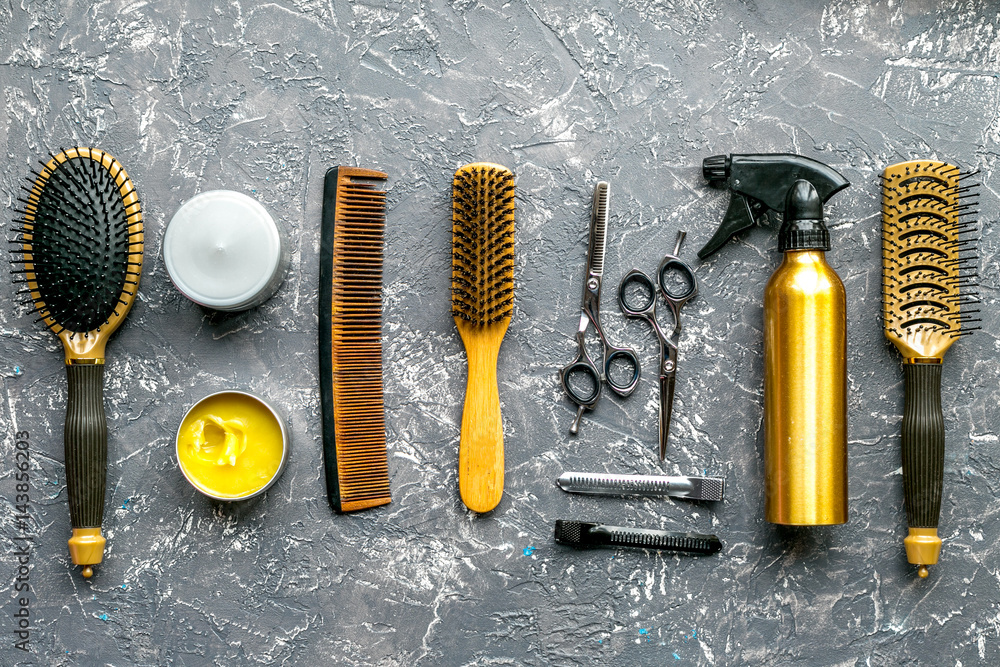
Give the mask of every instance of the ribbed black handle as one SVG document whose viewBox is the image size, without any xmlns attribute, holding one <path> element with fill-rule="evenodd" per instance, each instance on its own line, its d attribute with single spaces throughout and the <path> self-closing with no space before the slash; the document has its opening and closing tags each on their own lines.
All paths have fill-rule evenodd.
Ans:
<svg viewBox="0 0 1000 667">
<path fill-rule="evenodd" d="M 937 528 L 942 497 L 944 456 L 944 422 L 941 404 L 941 379 L 942 363 L 904 363 L 905 385 L 905 398 L 902 428 L 902 454 L 904 497 L 909 528 Z"/>
<path fill-rule="evenodd" d="M 107 425 L 103 400 L 103 386 L 104 364 L 71 364 L 67 366 L 68 386 L 68 398 L 64 437 L 66 476 L 72 528 L 98 528 L 102 525 L 106 484 L 107 452 Z"/>
</svg>

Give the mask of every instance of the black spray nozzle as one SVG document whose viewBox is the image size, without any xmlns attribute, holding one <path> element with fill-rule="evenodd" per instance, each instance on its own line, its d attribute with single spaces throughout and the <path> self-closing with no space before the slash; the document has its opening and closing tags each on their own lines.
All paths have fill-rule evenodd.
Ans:
<svg viewBox="0 0 1000 667">
<path fill-rule="evenodd" d="M 783 209 L 785 222 L 803 220 L 823 220 L 823 204 L 815 187 L 809 180 L 799 179 L 792 184 L 787 193 Z"/>
<path fill-rule="evenodd" d="M 708 157 L 703 160 L 703 174 L 706 180 L 713 182 L 724 181 L 729 179 L 731 162 L 729 156 L 722 155 Z"/>
<path fill-rule="evenodd" d="M 733 195 L 722 222 L 711 239 L 698 253 L 699 258 L 705 259 L 720 248 L 736 234 L 756 224 L 770 210 L 783 211 L 789 190 L 799 180 L 808 181 L 814 188 L 819 198 L 821 219 L 822 204 L 836 193 L 851 185 L 843 176 L 822 162 L 794 154 L 735 154 L 714 156 L 703 159 L 703 175 L 712 183 L 724 182 Z"/>
<path fill-rule="evenodd" d="M 798 179 L 788 190 L 784 206 L 782 225 L 779 231 L 779 251 L 817 249 L 826 251 L 830 249 L 829 233 L 823 221 L 823 204 L 815 187 L 806 179 Z"/>
</svg>

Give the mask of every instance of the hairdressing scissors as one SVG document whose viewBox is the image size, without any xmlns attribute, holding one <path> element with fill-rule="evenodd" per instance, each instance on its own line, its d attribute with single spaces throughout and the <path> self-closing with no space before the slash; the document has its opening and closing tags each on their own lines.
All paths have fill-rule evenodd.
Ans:
<svg viewBox="0 0 1000 667">
<path fill-rule="evenodd" d="M 698 287 L 696 276 L 690 266 L 679 258 L 680 249 L 686 235 L 685 231 L 678 231 L 674 252 L 665 256 L 659 265 L 655 283 L 648 275 L 636 268 L 624 276 L 620 284 L 618 296 L 620 308 L 626 316 L 645 320 L 651 324 L 658 339 L 660 348 L 659 373 L 660 404 L 659 409 L 659 446 L 660 460 L 664 461 L 672 411 L 677 368 L 678 344 L 681 330 L 680 309 L 691 299 L 696 296 Z M 673 330 L 667 335 L 657 322 L 657 292 L 665 300 L 674 320 Z"/>
<path fill-rule="evenodd" d="M 577 333 L 578 354 L 574 360 L 561 369 L 560 375 L 563 386 L 569 397 L 578 407 L 576 416 L 570 428 L 570 434 L 576 434 L 584 411 L 593 408 L 601 394 L 602 380 L 606 382 L 615 394 L 624 397 L 632 393 L 638 384 L 640 373 L 639 361 L 635 351 L 630 348 L 616 346 L 609 342 L 603 331 L 600 319 L 600 295 L 603 273 L 608 213 L 609 183 L 601 181 L 595 186 L 590 230 L 586 280 L 584 286 L 581 316 Z M 592 323 L 600 339 L 604 363 L 602 368 L 598 367 L 587 351 L 584 336 Z"/>
</svg>

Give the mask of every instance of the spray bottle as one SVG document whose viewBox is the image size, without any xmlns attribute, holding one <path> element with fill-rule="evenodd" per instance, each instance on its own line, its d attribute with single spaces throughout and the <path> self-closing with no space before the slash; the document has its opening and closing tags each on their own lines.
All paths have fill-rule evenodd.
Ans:
<svg viewBox="0 0 1000 667">
<path fill-rule="evenodd" d="M 765 517 L 770 523 L 805 526 L 839 524 L 847 522 L 846 305 L 843 283 L 826 261 L 825 254 L 830 248 L 829 233 L 823 222 L 823 202 L 850 184 L 838 172 L 815 160 L 788 154 L 738 155 L 709 157 L 703 161 L 703 173 L 710 182 L 724 182 L 733 195 L 725 218 L 709 243 L 697 254 L 704 260 L 738 232 L 753 225 L 771 209 L 784 212 L 779 234 L 779 249 L 785 257 L 766 285 L 764 297 L 764 343 Z"/>
</svg>

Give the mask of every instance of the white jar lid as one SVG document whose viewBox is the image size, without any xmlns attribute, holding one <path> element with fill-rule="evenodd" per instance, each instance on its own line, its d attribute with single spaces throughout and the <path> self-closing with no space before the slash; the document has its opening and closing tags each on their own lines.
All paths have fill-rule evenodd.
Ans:
<svg viewBox="0 0 1000 667">
<path fill-rule="evenodd" d="M 280 232 L 274 220 L 263 206 L 253 198 L 235 191 L 217 190 L 199 194 L 182 205 L 168 224 L 163 241 L 163 257 L 170 278 L 179 291 L 197 304 L 221 310 L 241 310 L 258 305 L 271 296 L 283 280 L 287 261 Z"/>
</svg>

